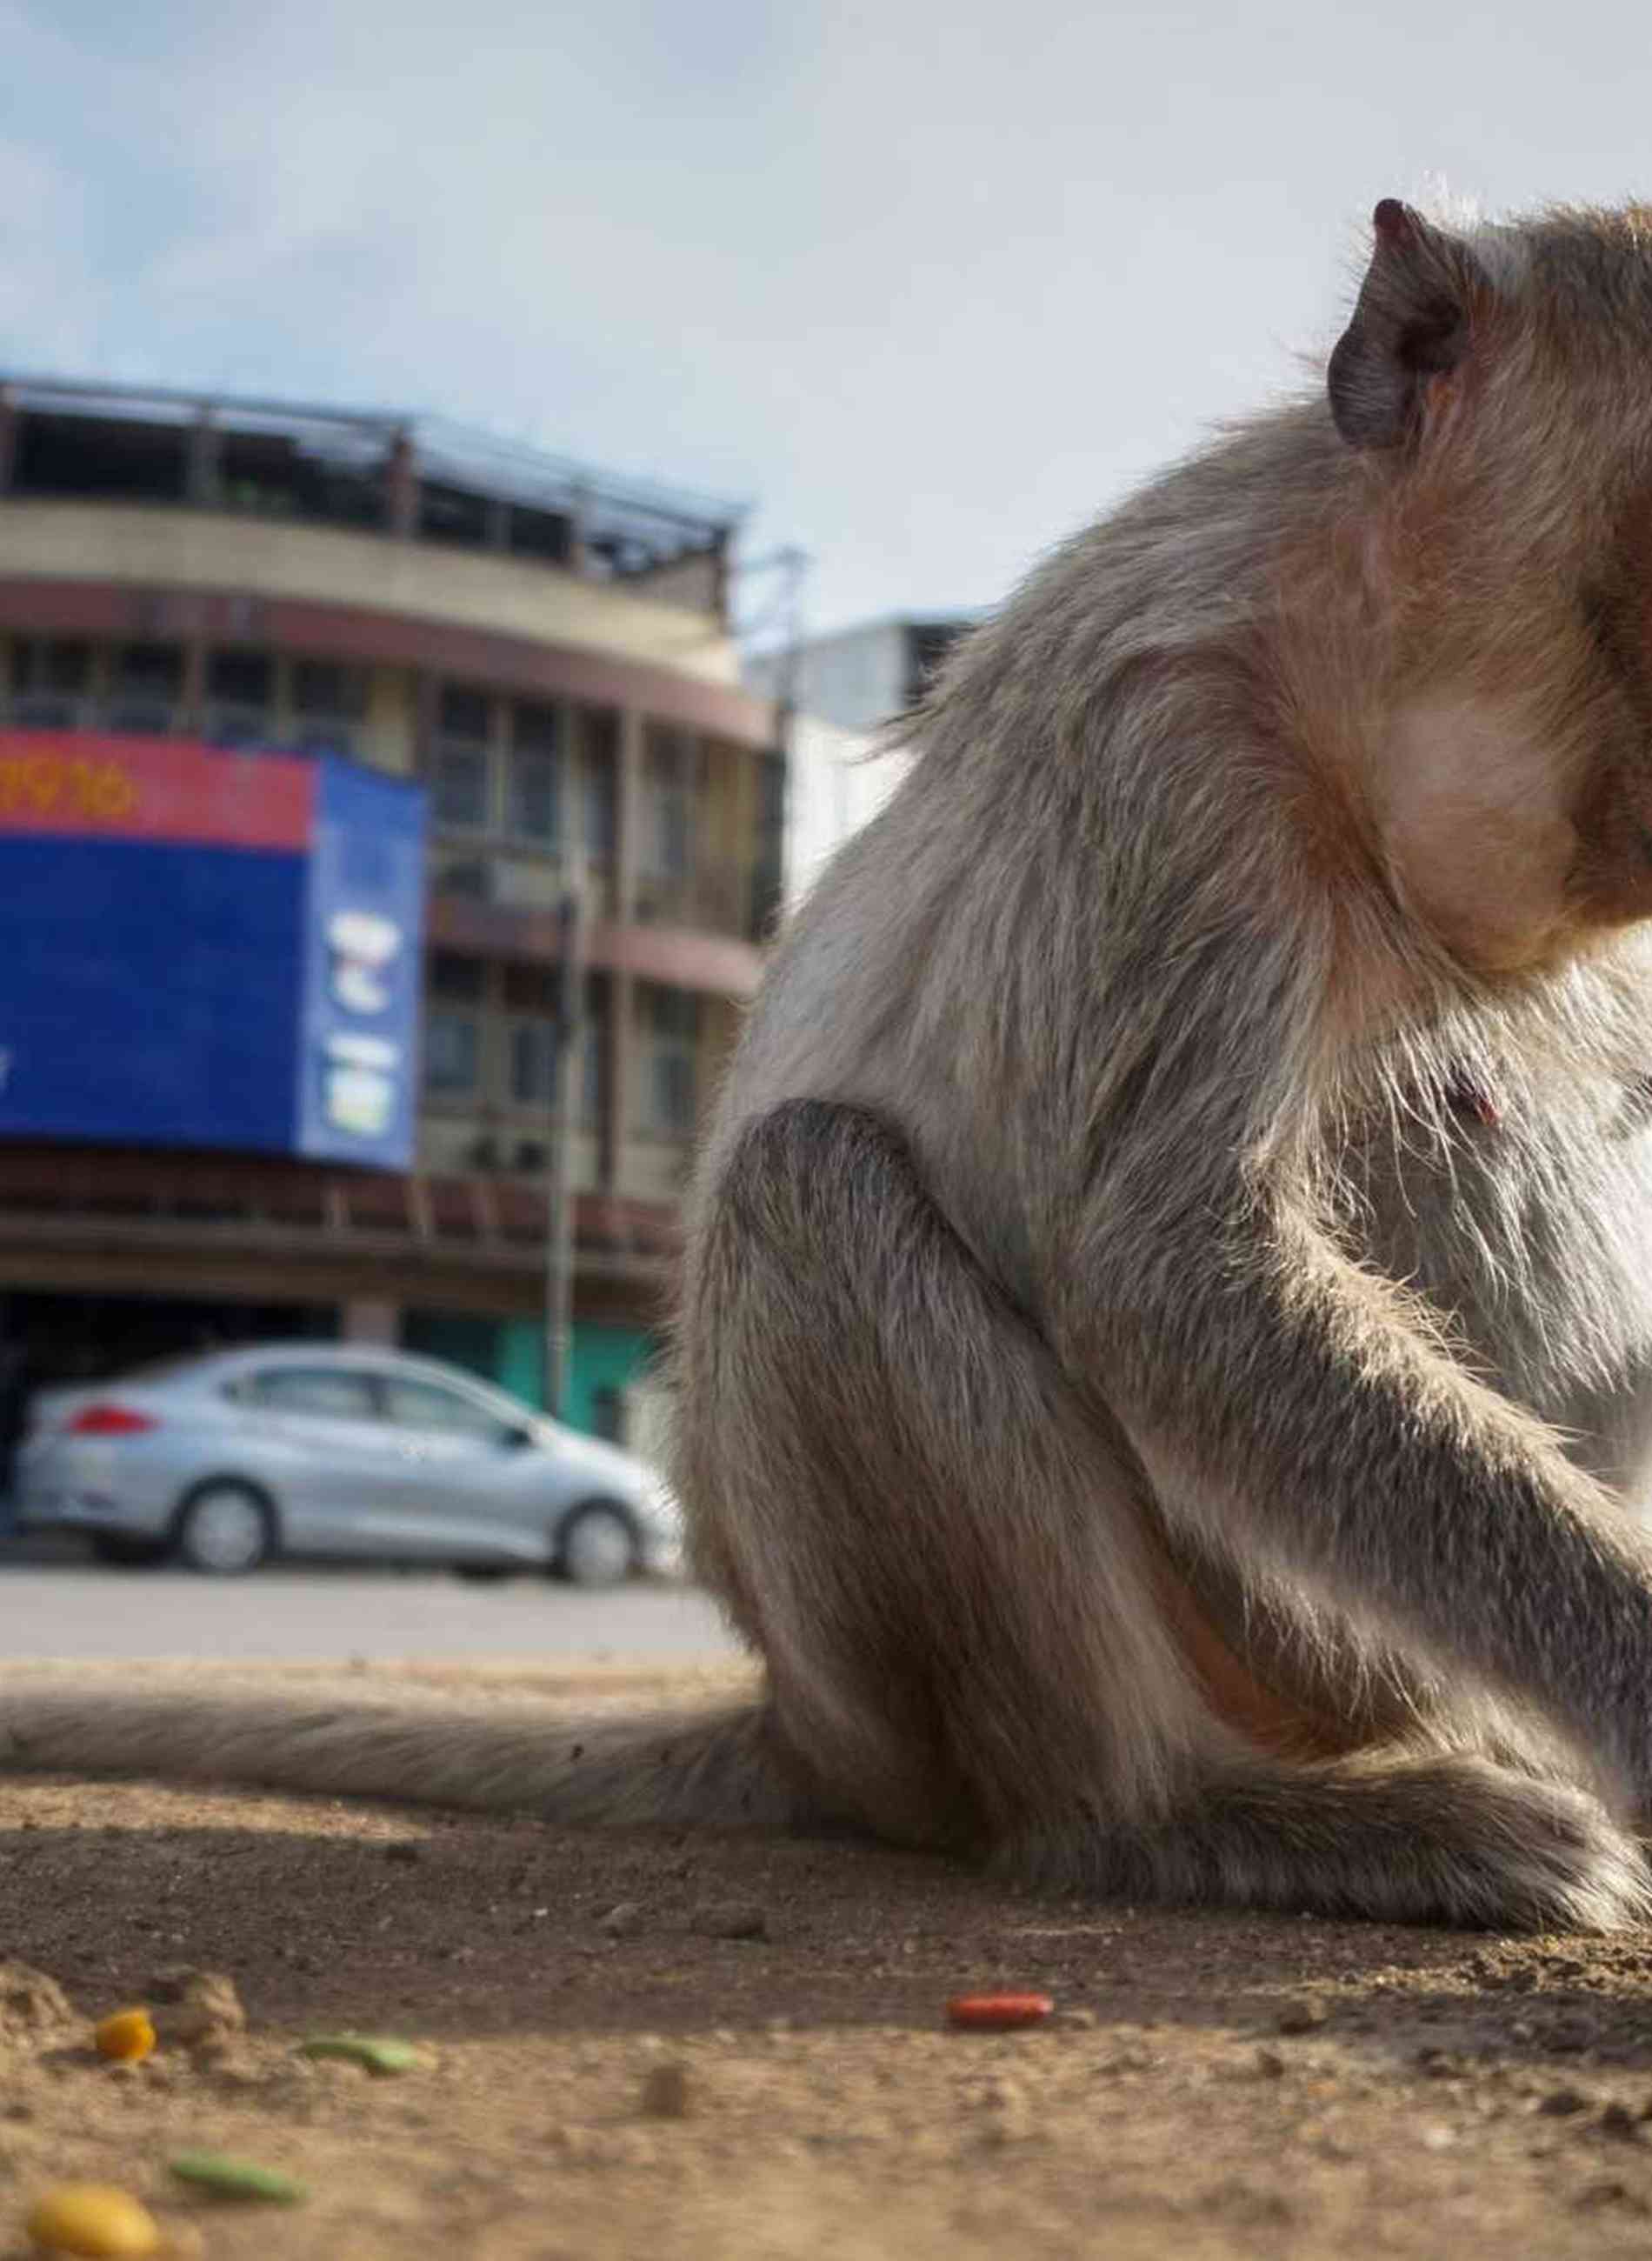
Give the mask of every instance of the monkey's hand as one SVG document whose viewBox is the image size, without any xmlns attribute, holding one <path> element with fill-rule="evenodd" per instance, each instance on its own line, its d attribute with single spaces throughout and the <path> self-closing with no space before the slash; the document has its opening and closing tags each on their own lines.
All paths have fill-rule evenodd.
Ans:
<svg viewBox="0 0 1652 2261">
<path fill-rule="evenodd" d="M 1074 1377 L 1104 1377 L 1104 1396 L 1128 1432 L 1172 1527 L 1231 1558 L 1260 1561 L 1538 1708 L 1605 1769 L 1601 1788 L 1621 1806 L 1652 1813 L 1652 1550 L 1609 1496 L 1567 1458 L 1553 1432 L 1473 1378 L 1413 1299 L 1350 1261 L 1313 1220 L 1282 1201 L 1263 1213 L 1252 1197 L 1226 1231 L 1204 1235 L 1199 1262 L 1164 1248 L 1111 1252 L 1128 1290 L 1068 1303 L 1057 1331 L 1062 1360 Z M 1110 1260 L 1084 1283 L 1115 1274 Z"/>
</svg>

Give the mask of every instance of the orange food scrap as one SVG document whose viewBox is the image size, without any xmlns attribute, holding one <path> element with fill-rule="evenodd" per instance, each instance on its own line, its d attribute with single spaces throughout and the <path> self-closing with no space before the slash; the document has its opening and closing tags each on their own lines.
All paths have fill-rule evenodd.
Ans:
<svg viewBox="0 0 1652 2261">
<path fill-rule="evenodd" d="M 121 2189 L 108 2186 L 65 2184 L 44 2193 L 29 2214 L 25 2228 L 35 2248 L 47 2254 L 105 2257 L 105 2261 L 130 2261 L 160 2252 L 161 2235 L 153 2217 L 137 2200 Z"/>
<path fill-rule="evenodd" d="M 156 2045 L 156 2031 L 147 2008 L 134 2007 L 114 2013 L 102 2020 L 94 2029 L 94 2040 L 97 2049 L 104 2058 L 121 2063 L 136 2063 L 150 2056 Z"/>
</svg>

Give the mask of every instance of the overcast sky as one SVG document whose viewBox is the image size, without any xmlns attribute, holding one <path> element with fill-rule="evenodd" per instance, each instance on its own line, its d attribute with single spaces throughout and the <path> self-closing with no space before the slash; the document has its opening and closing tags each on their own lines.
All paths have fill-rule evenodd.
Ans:
<svg viewBox="0 0 1652 2261">
<path fill-rule="evenodd" d="M 1038 552 L 1209 427 L 1301 381 L 1296 354 L 1326 345 L 1350 292 L 1357 234 L 1377 197 L 1446 183 L 1491 207 L 1652 193 L 1652 36 L 1638 8 L 1434 0 L 1272 0 L 1087 7 L 1065 0 L 0 0 L 0 366 L 441 411 L 600 463 L 751 500 L 750 554 L 798 542 L 812 554 L 808 623 L 821 630 L 887 612 L 989 605 Z"/>
</svg>

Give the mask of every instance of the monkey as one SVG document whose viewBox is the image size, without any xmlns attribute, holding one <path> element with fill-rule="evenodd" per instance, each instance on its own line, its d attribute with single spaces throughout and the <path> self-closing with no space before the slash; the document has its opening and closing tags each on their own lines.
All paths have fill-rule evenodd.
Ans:
<svg viewBox="0 0 1652 2261">
<path fill-rule="evenodd" d="M 569 1733 L 531 1714 L 476 1720 L 7 1687 L 0 1726 L 10 1763 L 528 1807 L 554 1820 L 844 1827 L 1067 1893 L 1404 1921 L 1598 1929 L 1652 1918 L 1652 207 L 1554 209 L 1500 223 L 1433 217 L 1392 197 L 1378 205 L 1353 311 L 1313 389 L 1223 431 L 1054 552 L 957 648 L 895 737 L 911 757 L 894 795 L 834 858 L 776 941 L 700 1143 L 672 1330 L 671 1468 L 698 1569 L 764 1671 L 749 1705 Z"/>
</svg>

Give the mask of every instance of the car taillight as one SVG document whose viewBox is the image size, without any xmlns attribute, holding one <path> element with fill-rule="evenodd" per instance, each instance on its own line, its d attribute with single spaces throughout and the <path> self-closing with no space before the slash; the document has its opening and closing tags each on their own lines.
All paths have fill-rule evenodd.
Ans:
<svg viewBox="0 0 1652 2261">
<path fill-rule="evenodd" d="M 99 1402 L 84 1408 L 68 1424 L 68 1433 L 83 1436 L 120 1436 L 139 1434 L 151 1431 L 159 1425 L 148 1415 L 112 1402 Z"/>
</svg>

